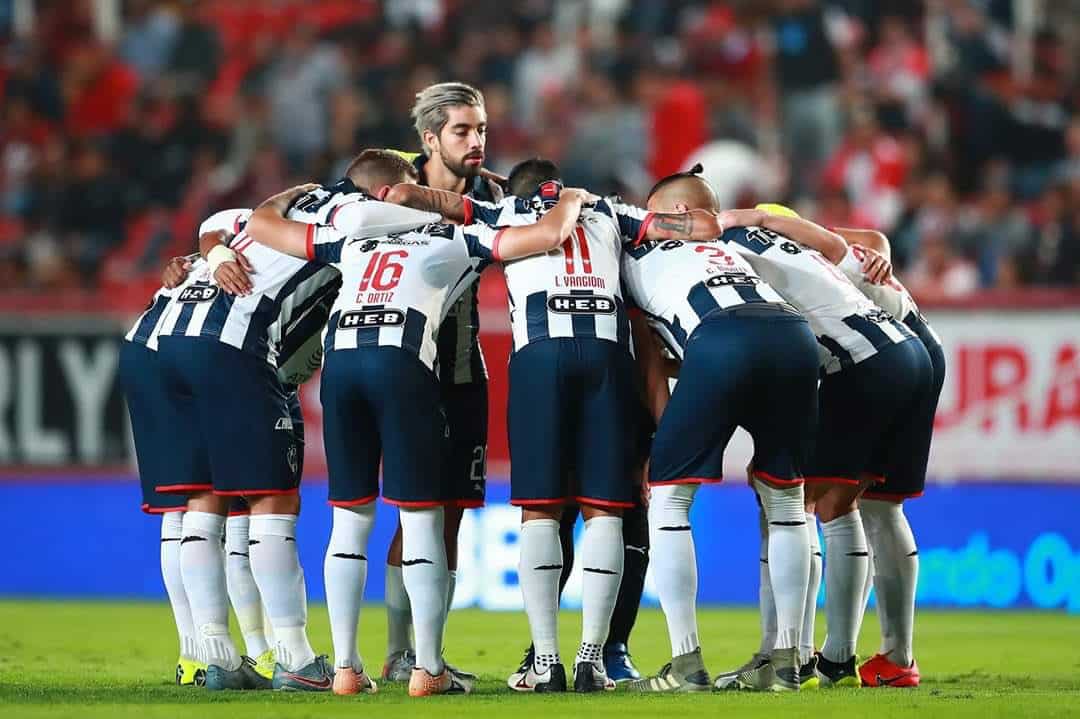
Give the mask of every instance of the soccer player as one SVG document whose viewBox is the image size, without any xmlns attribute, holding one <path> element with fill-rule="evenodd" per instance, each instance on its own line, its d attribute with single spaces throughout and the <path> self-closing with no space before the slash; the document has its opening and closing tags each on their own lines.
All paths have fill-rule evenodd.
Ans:
<svg viewBox="0 0 1080 719">
<path fill-rule="evenodd" d="M 900 465 L 891 467 L 883 483 L 869 487 L 859 500 L 860 512 L 871 552 L 873 574 L 864 591 L 863 606 L 871 583 L 877 592 L 877 609 L 882 633 L 880 651 L 859 667 L 862 686 L 914 687 L 919 685 L 920 676 L 913 652 L 913 635 L 916 589 L 919 563 L 916 541 L 903 509 L 903 501 L 923 495 L 935 412 L 945 376 L 945 357 L 940 339 L 923 316 L 911 295 L 895 276 L 876 283 L 867 271 L 876 253 L 888 260 L 892 254 L 888 239 L 879 232 L 861 229 L 832 228 L 850 246 L 838 266 L 852 282 L 875 303 L 911 329 L 925 346 L 933 367 L 933 383 L 923 408 L 920 431 L 895 439 L 908 447 Z"/>
<path fill-rule="evenodd" d="M 360 542 L 351 545 L 348 552 L 363 558 L 374 515 L 372 503 L 379 494 L 378 478 L 380 458 L 383 466 L 383 498 L 400 508 L 403 580 L 410 599 L 416 642 L 416 664 L 408 685 L 411 696 L 471 692 L 471 683 L 447 670 L 442 654 L 448 575 L 443 528 L 444 505 L 455 500 L 451 481 L 443 481 L 441 446 L 445 428 L 435 367 L 439 323 L 467 282 L 476 280 L 478 264 L 548 252 L 557 246 L 573 226 L 587 193 L 571 189 L 543 223 L 497 231 L 485 225 L 455 226 L 440 224 L 359 242 L 327 225 L 306 225 L 284 218 L 287 197 L 274 198 L 254 213 L 251 230 L 260 241 L 319 266 L 339 266 L 351 290 L 336 303 L 325 339 L 326 357 L 323 373 L 324 434 L 330 475 L 331 504 L 337 508 L 352 508 L 364 530 Z M 414 168 L 396 154 L 382 152 L 379 165 L 395 172 L 399 183 L 416 177 Z M 366 190 L 391 196 L 393 191 L 369 186 Z M 442 192 L 460 207 L 465 205 L 459 197 Z M 335 534 L 340 514 L 335 510 Z"/>
<path fill-rule="evenodd" d="M 184 686 L 201 685 L 205 679 L 206 665 L 200 660 L 199 643 L 180 569 L 180 545 L 186 499 L 181 496 L 162 494 L 155 491 L 155 486 L 159 483 L 162 465 L 170 460 L 171 429 L 156 414 L 164 395 L 156 354 L 156 326 L 176 287 L 184 281 L 196 260 L 191 257 L 176 257 L 168 262 L 163 273 L 162 284 L 122 342 L 119 357 L 119 380 L 126 399 L 134 440 L 142 493 L 142 508 L 145 513 L 161 515 L 160 559 L 162 575 L 177 629 L 180 646 L 175 675 L 176 684 Z"/>
<path fill-rule="evenodd" d="M 817 439 L 806 471 L 807 499 L 822 521 L 825 540 L 828 636 L 820 652 L 809 657 L 813 646 L 812 621 L 803 620 L 800 678 L 806 683 L 815 674 L 823 685 L 858 686 L 854 650 L 861 621 L 869 552 L 857 501 L 861 492 L 907 461 L 908 445 L 895 439 L 923 433 L 926 400 L 932 389 L 932 365 L 926 350 L 914 333 L 864 296 L 835 265 L 847 253 L 847 245 L 835 234 L 801 218 L 756 210 L 727 210 L 719 216 L 728 228 L 723 237 L 776 289 L 806 315 L 821 347 L 823 378 L 820 385 Z M 816 584 L 809 585 L 806 613 L 812 614 Z M 816 556 L 810 577 L 819 576 Z M 730 685 L 730 674 L 718 680 Z"/>
<path fill-rule="evenodd" d="M 301 320 L 340 286 L 340 276 L 331 270 L 314 268 L 252 245 L 242 230 L 232 240 L 232 247 L 217 245 L 208 252 L 208 270 L 191 274 L 161 314 L 158 349 L 168 400 L 158 411 L 171 428 L 173 441 L 168 468 L 157 490 L 189 495 L 181 545 L 181 570 L 208 663 L 206 686 L 211 689 L 273 688 L 296 690 L 329 690 L 332 676 L 323 658 L 316 657 L 306 636 L 306 597 L 295 543 L 301 444 L 291 415 L 288 396 L 276 373 L 277 355 L 293 340 L 292 331 L 316 331 Z M 268 682 L 255 671 L 252 661 L 241 658 L 228 634 L 225 565 L 221 544 L 229 501 L 234 495 L 247 497 L 252 513 L 248 540 L 251 569 L 274 630 L 276 645 L 273 679 Z M 221 290 L 221 279 L 243 249 L 253 269 L 251 291 L 236 296 Z M 236 211 L 233 226 L 239 231 L 246 211 Z"/>
<path fill-rule="evenodd" d="M 451 605 L 455 588 L 458 552 L 457 537 L 464 509 L 483 506 L 485 493 L 488 411 L 487 372 L 479 340 L 478 283 L 472 282 L 451 307 L 440 326 L 437 340 L 440 389 L 446 414 L 449 436 L 448 472 L 454 487 L 455 501 L 446 506 L 444 527 L 449 571 L 447 611 Z M 487 136 L 487 119 L 482 92 L 465 83 L 449 82 L 432 85 L 418 92 L 411 113 L 423 152 L 418 154 L 400 153 L 418 168 L 419 184 L 492 203 L 503 198 L 499 184 L 481 175 Z M 409 597 L 403 587 L 401 561 L 401 531 L 400 524 L 388 551 L 386 573 L 387 655 L 381 676 L 388 681 L 409 681 L 415 660 Z M 477 678 L 450 665 L 450 669 L 469 681 Z"/>
<path fill-rule="evenodd" d="M 716 235 L 715 241 L 691 244 L 671 241 L 641 243 L 627 250 L 623 258 L 623 280 L 631 297 L 681 364 L 677 389 L 669 396 L 667 376 L 658 348 L 647 331 L 634 339 L 646 376 L 647 396 L 658 423 L 650 465 L 650 531 L 656 583 L 669 628 L 673 658 L 657 676 L 631 683 L 630 690 L 656 692 L 708 691 L 712 688 L 702 658 L 696 623 L 696 562 L 688 512 L 700 483 L 721 482 L 724 449 L 736 427 L 743 426 L 755 440 L 750 479 L 770 528 L 770 569 L 778 597 L 779 636 L 761 669 L 736 679 L 742 688 L 762 690 L 799 690 L 798 646 L 809 567 L 801 467 L 814 432 L 818 369 L 817 346 L 807 321 Z M 650 192 L 649 209 L 657 210 L 696 207 L 718 211 L 716 196 L 706 181 L 692 171 L 663 178 Z"/>
<path fill-rule="evenodd" d="M 559 520 L 567 500 L 577 501 L 586 519 L 582 551 L 584 570 L 582 641 L 575 659 L 574 688 L 581 693 L 615 688 L 603 665 L 603 649 L 623 570 L 622 509 L 633 505 L 633 486 L 629 479 L 636 397 L 630 345 L 630 327 L 621 294 L 618 262 L 624 239 L 702 239 L 719 231 L 713 214 L 658 216 L 647 222 L 645 212 L 600 200 L 584 213 L 556 252 L 505 264 L 514 346 L 511 358 L 508 412 L 512 504 L 522 507 L 519 577 L 533 640 L 534 660 L 508 677 L 508 686 L 519 691 L 566 691 L 567 681 L 557 642 L 558 584 L 564 562 L 559 536 Z M 559 170 L 552 162 L 537 158 L 518 164 L 507 179 L 512 196 L 503 201 L 495 225 L 515 225 L 543 219 L 560 196 Z M 566 480 L 572 467 L 575 479 L 573 487 Z"/>
</svg>

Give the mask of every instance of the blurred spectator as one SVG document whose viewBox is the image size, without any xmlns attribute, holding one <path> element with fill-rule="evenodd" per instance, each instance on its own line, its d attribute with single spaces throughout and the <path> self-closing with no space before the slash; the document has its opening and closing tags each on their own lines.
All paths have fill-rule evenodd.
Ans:
<svg viewBox="0 0 1080 719">
<path fill-rule="evenodd" d="M 1080 24 L 1067 4 L 1043 2 L 1037 31 L 1009 0 L 949 0 L 923 3 L 859 0 L 773 0 L 766 2 L 574 0 L 375 2 L 371 0 L 130 0 L 115 4 L 120 31 L 115 43 L 97 39 L 92 1 L 36 0 L 32 31 L 0 46 L 0 280 L 10 288 L 52 291 L 104 281 L 152 280 L 155 264 L 170 251 L 189 251 L 197 220 L 218 208 L 255 204 L 290 183 L 336 178 L 353 154 L 364 147 L 420 148 L 409 113 L 416 91 L 433 82 L 456 79 L 481 86 L 488 100 L 487 166 L 504 172 L 525 156 L 545 155 L 559 162 L 569 179 L 601 192 L 616 191 L 636 201 L 659 176 L 702 162 L 724 205 L 783 200 L 828 226 L 876 226 L 891 237 L 894 265 L 932 295 L 956 295 L 977 287 L 1080 286 L 1080 44 Z"/>
<path fill-rule="evenodd" d="M 774 66 L 780 96 L 784 148 L 791 165 L 794 195 L 805 193 L 813 186 L 813 176 L 832 152 L 840 138 L 841 128 L 837 86 L 841 78 L 839 62 L 826 22 L 825 10 L 819 0 L 780 0 L 781 11 L 772 19 Z"/>
<path fill-rule="evenodd" d="M 180 94 L 201 93 L 209 84 L 216 74 L 219 64 L 222 49 L 216 31 L 201 20 L 198 14 L 198 3 L 188 0 L 178 3 L 180 22 L 180 28 L 175 34 L 167 65 L 168 79 L 173 93 Z"/>
</svg>

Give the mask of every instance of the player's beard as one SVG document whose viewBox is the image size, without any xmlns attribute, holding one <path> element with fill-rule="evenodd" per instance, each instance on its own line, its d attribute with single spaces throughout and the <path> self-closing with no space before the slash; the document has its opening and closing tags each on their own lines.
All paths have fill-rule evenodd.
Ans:
<svg viewBox="0 0 1080 719">
<path fill-rule="evenodd" d="M 467 181 L 471 180 L 479 174 L 482 164 L 471 165 L 466 163 L 467 160 L 474 156 L 466 155 L 458 159 L 452 160 L 443 154 L 443 161 L 448 170 L 454 175 Z"/>
</svg>

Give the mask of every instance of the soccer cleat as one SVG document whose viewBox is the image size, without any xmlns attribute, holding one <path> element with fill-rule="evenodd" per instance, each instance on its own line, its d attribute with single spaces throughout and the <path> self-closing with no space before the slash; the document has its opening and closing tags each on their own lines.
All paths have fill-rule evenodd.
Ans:
<svg viewBox="0 0 1080 719">
<path fill-rule="evenodd" d="M 740 673 L 735 679 L 734 685 L 726 688 L 751 691 L 770 692 L 799 691 L 800 687 L 798 657 L 796 648 L 774 650 L 768 661 L 752 669 Z"/>
<path fill-rule="evenodd" d="M 738 668 L 720 674 L 715 678 L 714 687 L 719 690 L 738 689 L 737 683 L 737 679 L 739 675 L 755 670 L 769 663 L 769 655 L 762 652 L 756 652 L 748 661 Z"/>
<path fill-rule="evenodd" d="M 462 670 L 447 662 L 444 662 L 447 670 L 448 670 L 460 680 L 466 682 L 474 682 L 478 680 L 478 675 Z"/>
<path fill-rule="evenodd" d="M 673 693 L 704 692 L 710 690 L 709 676 L 703 662 L 700 647 L 692 652 L 673 658 L 671 662 L 663 666 L 657 675 L 629 682 L 627 690 L 637 692 L 652 692 Z"/>
<path fill-rule="evenodd" d="M 799 669 L 800 687 L 800 691 L 812 690 L 820 689 L 820 680 L 816 673 L 817 661 L 816 655 L 812 655 L 807 663 L 803 664 Z"/>
<path fill-rule="evenodd" d="M 217 665 L 208 665 L 206 672 L 205 685 L 206 689 L 213 691 L 228 690 L 267 690 L 272 688 L 272 682 L 258 673 L 255 668 L 255 662 L 250 657 L 242 656 L 240 666 L 235 670 L 227 670 Z"/>
<path fill-rule="evenodd" d="M 175 683 L 180 686 L 204 686 L 206 677 L 207 665 L 201 662 L 181 656 L 177 661 L 175 677 Z"/>
<path fill-rule="evenodd" d="M 409 696 L 418 697 L 445 694 L 469 694 L 472 690 L 472 683 L 461 680 L 446 668 L 441 674 L 434 676 L 421 667 L 415 667 L 412 672 L 408 687 Z"/>
<path fill-rule="evenodd" d="M 332 690 L 335 695 L 353 695 L 361 693 L 370 694 L 377 694 L 377 685 L 362 669 L 358 671 L 351 667 L 337 667 L 334 671 Z"/>
<path fill-rule="evenodd" d="M 574 671 L 574 691 L 580 693 L 589 693 L 603 691 L 615 691 L 616 683 L 608 677 L 603 667 L 592 662 L 588 661 L 576 663 Z"/>
<path fill-rule="evenodd" d="M 332 690 L 334 673 L 328 662 L 327 656 L 322 655 L 295 672 L 288 671 L 279 663 L 275 664 L 273 679 L 273 689 L 281 691 L 321 692 Z"/>
<path fill-rule="evenodd" d="M 816 673 L 820 680 L 820 687 L 861 687 L 861 682 L 856 672 L 855 657 L 854 655 L 844 662 L 840 663 L 833 662 L 824 657 L 821 652 L 817 652 L 815 656 L 817 660 Z"/>
<path fill-rule="evenodd" d="M 523 665 L 507 679 L 507 685 L 515 691 L 522 692 L 551 693 L 567 691 L 567 681 L 564 667 L 561 663 L 550 665 L 542 672 L 538 672 L 532 663 Z M 527 652 L 526 658 L 532 660 Z"/>
<path fill-rule="evenodd" d="M 267 679 L 272 681 L 276 661 L 273 649 L 269 649 L 264 652 L 254 659 L 255 667 L 256 672 Z"/>
<path fill-rule="evenodd" d="M 622 682 L 640 679 L 641 675 L 635 666 L 625 644 L 618 643 L 604 646 L 604 664 L 607 675 L 616 682 Z"/>
<path fill-rule="evenodd" d="M 920 675 L 917 663 L 913 660 L 911 666 L 906 668 L 892 662 L 886 654 L 876 654 L 858 668 L 862 686 L 867 687 L 888 687 L 907 688 L 918 687 L 920 682 Z"/>
<path fill-rule="evenodd" d="M 403 649 L 388 656 L 382 670 L 381 678 L 385 681 L 394 682 L 410 682 L 416 658 L 413 649 Z"/>
</svg>

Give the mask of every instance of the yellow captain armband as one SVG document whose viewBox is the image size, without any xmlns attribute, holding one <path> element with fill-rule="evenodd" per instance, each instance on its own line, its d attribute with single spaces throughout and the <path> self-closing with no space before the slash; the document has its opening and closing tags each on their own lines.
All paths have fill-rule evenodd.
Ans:
<svg viewBox="0 0 1080 719">
<path fill-rule="evenodd" d="M 410 163 L 414 162 L 416 158 L 421 154 L 417 152 L 409 152 L 401 150 L 391 148 L 387 148 L 387 151 L 391 152 L 401 157 Z"/>
<path fill-rule="evenodd" d="M 783 205 L 775 203 L 761 203 L 755 206 L 755 209 L 763 211 L 775 215 L 797 218 L 801 217 L 793 210 Z"/>
</svg>

